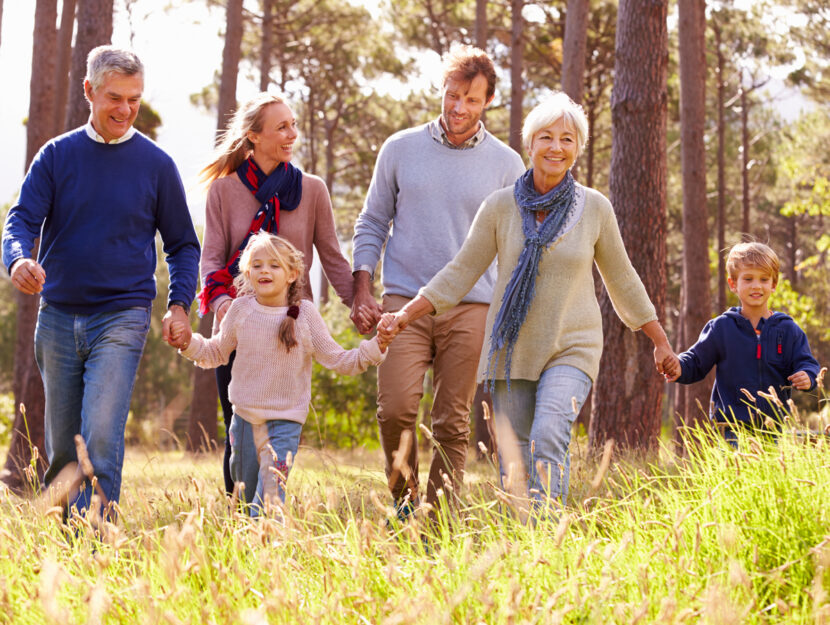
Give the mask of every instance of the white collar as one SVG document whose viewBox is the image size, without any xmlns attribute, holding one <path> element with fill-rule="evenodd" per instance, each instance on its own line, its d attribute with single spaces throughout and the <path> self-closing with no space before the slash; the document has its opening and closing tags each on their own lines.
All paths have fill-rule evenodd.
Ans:
<svg viewBox="0 0 830 625">
<path fill-rule="evenodd" d="M 91 122 L 92 121 L 88 121 L 84 128 L 87 135 L 93 140 L 100 143 L 107 143 L 103 137 L 97 132 Z M 120 137 L 108 142 L 109 145 L 117 144 L 125 142 L 132 138 L 136 132 L 136 129 L 131 125 L 128 130 Z"/>
</svg>

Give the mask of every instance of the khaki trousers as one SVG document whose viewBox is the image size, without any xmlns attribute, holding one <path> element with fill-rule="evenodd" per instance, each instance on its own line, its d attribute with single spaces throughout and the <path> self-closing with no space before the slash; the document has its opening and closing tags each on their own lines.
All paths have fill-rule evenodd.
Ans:
<svg viewBox="0 0 830 625">
<path fill-rule="evenodd" d="M 429 366 L 433 367 L 434 398 L 431 413 L 433 453 L 427 485 L 427 502 L 433 505 L 437 503 L 437 489 L 445 489 L 444 474 L 456 490 L 462 482 L 470 430 L 469 412 L 476 385 L 475 378 L 481 352 L 488 304 L 460 304 L 440 316 L 424 316 L 402 331 L 390 345 L 386 359 L 378 368 L 378 421 L 381 443 L 385 454 L 388 485 L 397 502 L 408 494 L 413 501 L 419 496 L 418 453 L 416 422 L 425 374 Z M 405 469 L 393 467 L 402 434 L 407 429 L 412 434 Z M 411 298 L 389 294 L 383 298 L 383 312 L 393 312 L 401 309 Z"/>
</svg>

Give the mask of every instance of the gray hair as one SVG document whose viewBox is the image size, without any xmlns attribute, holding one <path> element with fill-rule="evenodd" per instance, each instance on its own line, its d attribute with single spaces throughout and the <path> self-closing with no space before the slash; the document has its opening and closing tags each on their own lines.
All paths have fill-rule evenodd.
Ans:
<svg viewBox="0 0 830 625">
<path fill-rule="evenodd" d="M 144 67 L 138 56 L 133 51 L 109 45 L 102 45 L 92 49 L 87 58 L 87 73 L 86 78 L 94 90 L 100 87 L 108 75 L 113 72 L 129 76 L 140 75 L 143 79 Z"/>
<path fill-rule="evenodd" d="M 577 156 L 581 155 L 588 140 L 588 121 L 582 107 L 574 102 L 565 92 L 554 92 L 534 107 L 525 119 L 522 131 L 522 138 L 525 149 L 529 151 L 534 135 L 540 130 L 548 127 L 555 123 L 558 119 L 563 118 L 575 127 L 577 135 Z"/>
</svg>

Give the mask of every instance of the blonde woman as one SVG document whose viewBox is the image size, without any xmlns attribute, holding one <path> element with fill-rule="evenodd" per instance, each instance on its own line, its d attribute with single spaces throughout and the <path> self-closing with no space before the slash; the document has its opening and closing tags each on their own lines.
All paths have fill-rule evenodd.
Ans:
<svg viewBox="0 0 830 625">
<path fill-rule="evenodd" d="M 353 279 L 349 263 L 342 254 L 336 234 L 330 197 L 324 182 L 319 177 L 303 172 L 291 163 L 298 132 L 296 120 L 290 108 L 281 97 L 261 92 L 242 105 L 234 115 L 212 161 L 202 171 L 203 180 L 210 184 L 206 207 L 206 222 L 200 267 L 203 289 L 199 296 L 201 313 L 215 312 L 214 332 L 228 310 L 235 296 L 233 280 L 238 273 L 238 260 L 251 236 L 261 230 L 276 234 L 290 242 L 303 254 L 305 263 L 302 298 L 312 300 L 312 292 L 308 281 L 315 247 L 327 278 L 343 302 L 351 307 L 353 288 Z M 228 396 L 233 356 L 227 364 L 216 369 L 216 376 L 227 434 L 233 412 Z M 234 485 L 229 470 L 230 444 L 227 435 L 223 468 L 226 491 L 231 494 Z M 254 472 L 244 480 L 248 502 L 253 497 L 257 476 Z"/>
</svg>

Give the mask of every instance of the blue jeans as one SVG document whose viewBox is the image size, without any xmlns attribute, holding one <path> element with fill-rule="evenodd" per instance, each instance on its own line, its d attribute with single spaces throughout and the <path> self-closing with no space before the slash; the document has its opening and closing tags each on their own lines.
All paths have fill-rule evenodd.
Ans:
<svg viewBox="0 0 830 625">
<path fill-rule="evenodd" d="M 515 436 L 518 455 L 528 476 L 527 483 L 528 491 L 536 507 L 543 505 L 547 498 L 560 498 L 563 506 L 567 498 L 570 462 L 569 446 L 572 425 L 591 388 L 591 381 L 587 374 L 572 366 L 560 365 L 544 370 L 538 381 L 520 380 L 511 380 L 509 393 L 505 381 L 496 380 L 493 396 L 494 410 L 497 428 L 500 432 L 506 424 Z M 502 480 L 505 476 L 505 458 L 511 450 L 503 448 L 505 436 L 498 441 Z"/>
<path fill-rule="evenodd" d="M 276 498 L 285 503 L 285 483 L 298 450 L 302 428 L 302 424 L 286 420 L 272 420 L 260 425 L 253 425 L 234 413 L 229 432 L 231 449 L 230 470 L 233 481 L 245 484 L 245 501 L 252 504 L 250 516 L 257 516 L 266 503 L 276 503 Z"/>
<path fill-rule="evenodd" d="M 97 481 L 108 501 L 119 501 L 124 453 L 124 433 L 136 374 L 150 324 L 150 308 L 139 307 L 118 311 L 85 315 L 63 312 L 42 301 L 35 331 L 35 356 L 44 383 L 45 399 L 45 446 L 50 465 L 44 479 L 47 485 L 67 463 L 78 461 L 74 436 L 80 434 L 85 442 Z M 89 508 L 93 491 L 90 483 L 85 483 L 78 495 L 68 502 L 70 510 L 74 504 L 79 511 Z"/>
</svg>

